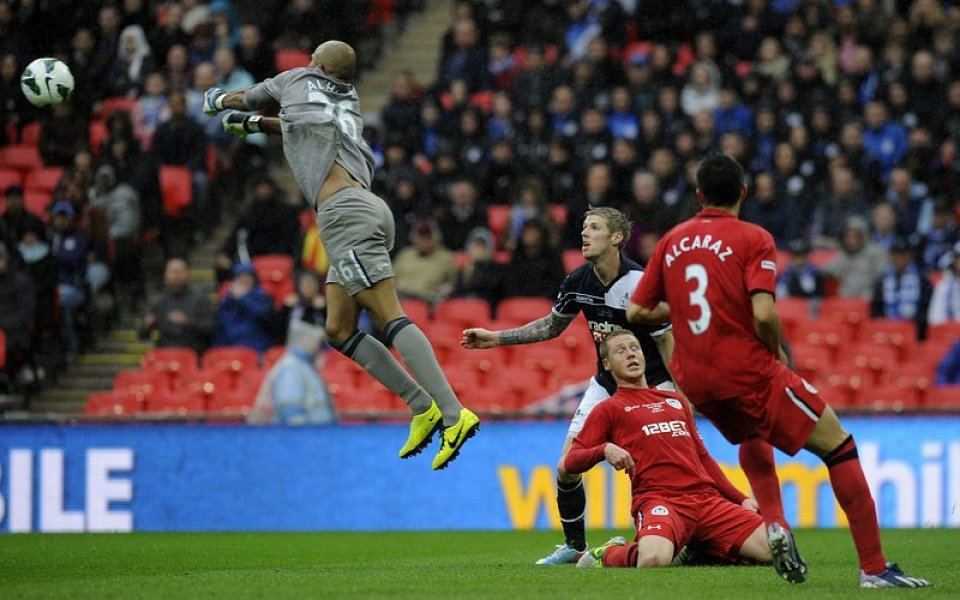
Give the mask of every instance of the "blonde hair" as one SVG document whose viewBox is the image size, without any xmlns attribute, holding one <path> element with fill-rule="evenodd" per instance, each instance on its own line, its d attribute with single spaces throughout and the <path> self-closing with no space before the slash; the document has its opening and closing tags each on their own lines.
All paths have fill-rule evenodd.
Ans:
<svg viewBox="0 0 960 600">
<path fill-rule="evenodd" d="M 599 207 L 588 210 L 584 215 L 584 219 L 591 216 L 597 216 L 604 220 L 611 235 L 619 231 L 623 235 L 623 239 L 618 246 L 621 248 L 625 246 L 630 237 L 632 224 L 623 212 L 614 208 L 608 207 Z"/>
</svg>

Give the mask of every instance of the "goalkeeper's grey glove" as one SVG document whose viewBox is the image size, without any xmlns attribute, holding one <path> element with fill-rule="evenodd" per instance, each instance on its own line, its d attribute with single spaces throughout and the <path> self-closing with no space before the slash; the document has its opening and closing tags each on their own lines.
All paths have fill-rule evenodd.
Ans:
<svg viewBox="0 0 960 600">
<path fill-rule="evenodd" d="M 222 88 L 215 87 L 207 90 L 204 94 L 203 109 L 204 113 L 210 116 L 213 116 L 226 109 L 223 105 L 223 100 L 226 94 Z"/>
<path fill-rule="evenodd" d="M 236 111 L 233 111 L 225 114 L 222 118 L 222 124 L 225 131 L 242 138 L 249 134 L 261 132 L 260 122 L 263 117 L 257 114 L 251 115 Z"/>
</svg>

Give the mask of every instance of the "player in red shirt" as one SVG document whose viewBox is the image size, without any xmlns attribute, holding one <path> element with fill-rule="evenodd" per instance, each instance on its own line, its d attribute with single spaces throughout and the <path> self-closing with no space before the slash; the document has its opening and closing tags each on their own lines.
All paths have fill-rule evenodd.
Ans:
<svg viewBox="0 0 960 600">
<path fill-rule="evenodd" d="M 833 490 L 848 519 L 860 561 L 860 587 L 925 587 L 929 581 L 904 575 L 896 565 L 884 561 L 875 506 L 862 470 L 855 442 L 813 386 L 787 368 L 780 342 L 780 324 L 775 305 L 776 253 L 772 236 L 760 227 L 737 219 L 747 191 L 742 168 L 733 158 L 719 154 L 706 157 L 697 168 L 697 196 L 704 210 L 663 235 L 631 300 L 627 318 L 634 322 L 657 322 L 656 308 L 662 300 L 669 304 L 676 344 L 670 371 L 696 409 L 712 421 L 730 442 L 737 444 L 758 437 L 792 456 L 803 447 L 820 457 L 827 466 Z M 804 581 L 806 568 L 796 549 L 792 533 L 778 522 L 767 523 L 767 535 L 777 573 L 792 583 Z M 780 501 L 777 479 L 772 462 L 758 470 L 746 470 L 762 513 L 766 516 L 773 497 Z"/>
<path fill-rule="evenodd" d="M 600 347 L 604 368 L 611 372 L 618 386 L 615 394 L 594 408 L 563 462 L 565 470 L 571 473 L 583 473 L 604 460 L 632 476 L 632 512 L 637 524 L 636 541 L 626 546 L 607 545 L 588 550 L 577 564 L 581 567 L 650 567 L 671 565 L 678 550 L 693 542 L 711 555 L 730 561 L 742 558 L 769 563 L 772 555 L 767 544 L 763 520 L 756 511 L 756 504 L 729 482 L 700 440 L 689 407 L 677 393 L 648 388 L 644 373 L 645 361 L 638 339 L 630 331 L 619 329 L 609 333 Z"/>
</svg>

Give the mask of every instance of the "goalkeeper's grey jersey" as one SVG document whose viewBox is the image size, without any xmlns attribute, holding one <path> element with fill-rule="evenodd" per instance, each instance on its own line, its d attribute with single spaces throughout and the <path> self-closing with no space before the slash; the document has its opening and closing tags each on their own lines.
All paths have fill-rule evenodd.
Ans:
<svg viewBox="0 0 960 600">
<path fill-rule="evenodd" d="M 358 96 L 354 86 L 326 75 L 320 68 L 303 67 L 289 70 L 267 79 L 247 89 L 244 96 L 245 105 L 252 109 L 262 108 L 274 102 L 279 102 L 284 154 L 308 202 L 313 203 L 334 162 L 338 163 L 368 189 L 371 184 L 374 160 L 371 150 L 362 138 L 362 118 L 360 113 Z"/>
</svg>

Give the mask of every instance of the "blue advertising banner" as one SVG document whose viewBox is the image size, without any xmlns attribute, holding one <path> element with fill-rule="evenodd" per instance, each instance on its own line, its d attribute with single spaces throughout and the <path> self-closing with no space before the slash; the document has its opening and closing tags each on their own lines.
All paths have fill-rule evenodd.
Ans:
<svg viewBox="0 0 960 600">
<path fill-rule="evenodd" d="M 405 425 L 348 425 L 312 428 L 256 427 L 208 425 L 10 426 L 0 428 L 0 532 L 63 531 L 181 531 L 504 529 L 560 528 L 554 500 L 555 465 L 568 425 L 560 422 L 486 423 L 451 468 L 437 473 L 430 469 L 432 450 L 404 462 L 395 456 L 406 435 Z M 845 425 L 857 438 L 861 460 L 878 505 L 882 527 L 960 527 L 960 419 L 944 417 L 845 418 Z M 830 491 L 826 468 L 813 456 L 803 452 L 795 457 L 777 456 L 787 517 L 797 526 L 845 526 Z M 629 480 L 623 475 L 600 466 L 586 476 L 588 527 L 630 528 Z M 708 423 L 699 422 L 704 441 L 735 484 L 747 491 L 746 481 L 736 464 L 736 451 Z"/>
</svg>

